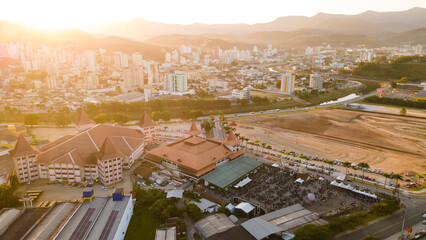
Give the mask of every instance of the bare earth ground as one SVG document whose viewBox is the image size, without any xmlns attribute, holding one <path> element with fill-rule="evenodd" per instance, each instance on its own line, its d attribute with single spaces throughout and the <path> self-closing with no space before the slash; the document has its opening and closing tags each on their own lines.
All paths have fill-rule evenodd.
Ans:
<svg viewBox="0 0 426 240">
<path fill-rule="evenodd" d="M 239 125 L 235 128 L 243 136 L 269 144 L 273 147 L 281 149 L 325 157 L 342 161 L 361 162 L 368 162 L 372 169 L 379 168 L 386 172 L 404 172 L 411 171 L 426 172 L 426 119 L 402 117 L 371 113 L 336 109 L 321 109 L 316 110 L 254 116 L 231 119 Z"/>
<path fill-rule="evenodd" d="M 377 105 L 367 104 L 362 104 L 362 106 L 366 108 L 366 110 L 374 112 L 382 113 L 393 114 L 399 115 L 400 113 L 401 108 L 397 107 L 393 107 Z M 426 110 L 410 109 L 406 109 L 406 115 L 408 116 L 412 116 L 417 117 L 426 118 Z"/>
</svg>

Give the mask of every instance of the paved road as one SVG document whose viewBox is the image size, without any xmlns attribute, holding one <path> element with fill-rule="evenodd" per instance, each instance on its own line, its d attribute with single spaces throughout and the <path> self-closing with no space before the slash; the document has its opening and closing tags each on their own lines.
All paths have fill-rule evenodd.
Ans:
<svg viewBox="0 0 426 240">
<path fill-rule="evenodd" d="M 220 121 L 220 117 L 219 116 L 215 116 L 214 120 L 215 126 L 213 129 L 214 137 L 216 140 L 221 141 L 224 139 L 224 130 L 222 125 Z"/>
<path fill-rule="evenodd" d="M 327 107 L 331 107 L 341 105 L 347 104 L 361 100 L 371 96 L 374 96 L 379 94 L 381 94 L 377 92 L 373 92 L 356 98 L 336 103 L 331 103 L 322 105 L 318 105 L 309 107 L 295 108 L 289 109 L 271 110 L 255 112 L 247 113 L 226 114 L 225 117 L 229 118 L 230 117 L 238 117 L 254 115 L 259 115 L 267 113 L 279 113 L 296 111 L 305 110 L 315 109 Z"/>
<path fill-rule="evenodd" d="M 405 223 L 403 228 L 405 229 L 406 226 L 412 226 L 422 221 L 422 211 L 426 209 L 426 201 L 424 201 L 418 205 L 414 207 L 406 208 L 405 212 L 401 212 L 391 216 L 378 222 L 365 227 L 343 236 L 336 239 L 339 240 L 357 240 L 362 239 L 370 235 L 384 239 L 393 235 L 401 231 L 402 227 L 403 218 L 405 218 Z"/>
</svg>

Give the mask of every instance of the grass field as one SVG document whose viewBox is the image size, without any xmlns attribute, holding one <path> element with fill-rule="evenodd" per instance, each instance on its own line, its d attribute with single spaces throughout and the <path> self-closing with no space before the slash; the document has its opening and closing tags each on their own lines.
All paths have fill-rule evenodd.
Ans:
<svg viewBox="0 0 426 240">
<path fill-rule="evenodd" d="M 133 216 L 130 222 L 125 238 L 125 240 L 152 240 L 155 238 L 155 234 L 156 230 L 159 225 L 159 221 L 153 216 L 147 208 L 144 208 L 139 211 L 135 211 Z"/>
</svg>

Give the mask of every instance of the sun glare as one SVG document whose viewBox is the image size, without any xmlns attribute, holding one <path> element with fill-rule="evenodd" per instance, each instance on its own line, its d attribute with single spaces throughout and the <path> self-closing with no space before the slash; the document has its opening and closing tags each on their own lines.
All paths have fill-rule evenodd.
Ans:
<svg viewBox="0 0 426 240">
<path fill-rule="evenodd" d="M 71 27 L 73 26 L 69 23 L 65 21 L 61 21 L 58 19 L 53 20 L 51 19 L 38 19 L 34 21 L 28 21 L 28 24 L 42 30 L 48 31 L 52 31 L 66 29 Z"/>
</svg>

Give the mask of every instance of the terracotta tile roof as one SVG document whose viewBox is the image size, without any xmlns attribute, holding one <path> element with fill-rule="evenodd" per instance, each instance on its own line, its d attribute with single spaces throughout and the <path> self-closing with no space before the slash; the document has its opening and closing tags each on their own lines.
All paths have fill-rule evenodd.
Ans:
<svg viewBox="0 0 426 240">
<path fill-rule="evenodd" d="M 116 146 L 115 142 L 112 140 L 110 136 L 107 136 L 99 152 L 99 154 L 98 158 L 101 160 L 107 160 L 119 157 L 122 157 L 124 154 L 120 151 L 118 146 Z"/>
<path fill-rule="evenodd" d="M 46 151 L 51 148 L 56 146 L 61 143 L 75 136 L 73 135 L 65 135 L 56 140 L 47 144 L 40 148 L 40 151 L 44 152 L 45 151 Z"/>
<path fill-rule="evenodd" d="M 193 121 L 189 130 L 184 132 L 185 134 L 192 135 L 197 135 L 203 133 L 203 131 L 198 129 L 196 125 L 195 121 Z"/>
<path fill-rule="evenodd" d="M 223 143 L 228 145 L 230 146 L 234 146 L 240 144 L 240 140 L 238 140 L 235 136 L 234 132 L 231 130 L 228 135 L 227 139 L 223 140 Z"/>
<path fill-rule="evenodd" d="M 144 110 L 144 114 L 143 116 L 139 122 L 136 124 L 140 127 L 143 128 L 149 127 L 156 126 L 156 125 L 150 117 L 149 114 L 145 111 Z"/>
<path fill-rule="evenodd" d="M 78 126 L 92 124 L 97 124 L 92 120 L 90 119 L 86 112 L 82 109 L 81 108 L 80 116 L 78 120 L 75 124 Z"/>
<path fill-rule="evenodd" d="M 99 124 L 87 131 L 78 134 L 66 140 L 62 139 L 58 139 L 59 143 L 55 141 L 51 143 L 53 147 L 47 149 L 37 156 L 37 161 L 41 163 L 50 163 L 56 159 L 74 151 L 71 155 L 78 153 L 81 159 L 80 166 L 87 164 L 96 164 L 96 158 L 104 145 L 106 138 L 109 138 L 115 148 L 122 154 L 129 155 L 141 144 L 143 144 L 144 135 L 139 130 L 116 126 Z M 68 163 L 73 163 L 70 158 L 65 157 L 64 160 L 68 158 Z M 109 146 L 107 150 L 110 150 Z"/>
<path fill-rule="evenodd" d="M 69 152 L 64 154 L 65 155 L 60 156 L 57 158 L 52 160 L 50 163 L 72 163 L 76 165 L 83 166 L 84 164 L 84 163 L 80 155 L 76 149 L 74 149 Z"/>
<path fill-rule="evenodd" d="M 144 178 L 146 178 L 146 179 L 150 177 L 153 172 L 153 170 L 149 168 L 142 166 L 137 167 L 134 171 L 133 169 L 133 173 L 138 174 Z"/>
<path fill-rule="evenodd" d="M 12 158 L 14 158 L 29 155 L 35 155 L 39 153 L 39 152 L 37 149 L 37 148 L 30 146 L 30 144 L 26 141 L 25 137 L 21 134 L 20 134 L 17 142 L 14 149 L 12 149 L 9 153 Z"/>
<path fill-rule="evenodd" d="M 170 144 L 165 145 L 149 151 L 149 154 L 173 162 L 180 164 L 183 167 L 191 169 L 195 171 L 195 175 L 199 175 L 215 168 L 215 162 L 220 160 L 232 154 L 232 152 L 220 142 L 213 139 L 209 139 L 197 136 L 190 136 L 190 137 L 182 139 Z"/>
<path fill-rule="evenodd" d="M 228 157 L 232 160 L 244 154 L 245 151 L 243 150 L 239 150 L 239 151 L 233 153 Z"/>
</svg>

